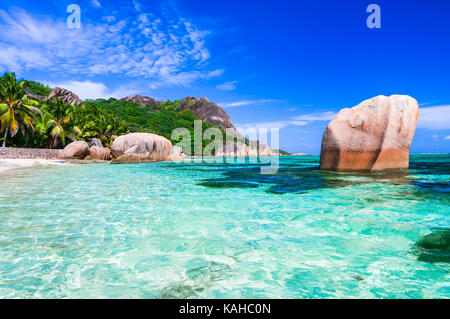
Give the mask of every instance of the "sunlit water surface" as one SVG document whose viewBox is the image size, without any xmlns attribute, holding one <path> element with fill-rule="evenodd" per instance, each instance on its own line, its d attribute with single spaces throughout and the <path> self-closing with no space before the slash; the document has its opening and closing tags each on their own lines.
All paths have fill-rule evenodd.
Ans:
<svg viewBox="0 0 450 319">
<path fill-rule="evenodd" d="M 414 243 L 423 236 L 436 230 L 450 228 L 449 207 L 450 155 L 417 155 L 411 157 L 411 169 L 373 174 L 322 172 L 318 170 L 318 156 L 282 157 L 279 172 L 274 175 L 260 175 L 260 166 L 255 164 L 157 163 L 134 165 L 79 165 L 31 168 L 0 173 L 0 298 L 335 298 L 450 298 L 450 263 L 443 261 L 432 262 L 422 261 Z"/>
</svg>

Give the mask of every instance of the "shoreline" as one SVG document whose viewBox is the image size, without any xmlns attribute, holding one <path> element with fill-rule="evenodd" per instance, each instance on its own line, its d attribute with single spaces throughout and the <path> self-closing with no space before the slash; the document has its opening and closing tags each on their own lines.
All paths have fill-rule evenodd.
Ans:
<svg viewBox="0 0 450 319">
<path fill-rule="evenodd" d="M 35 159 L 10 159 L 0 158 L 0 173 L 1 173 L 13 170 L 30 168 L 35 167 L 55 166 L 72 164 L 70 162 L 62 160 Z"/>
</svg>

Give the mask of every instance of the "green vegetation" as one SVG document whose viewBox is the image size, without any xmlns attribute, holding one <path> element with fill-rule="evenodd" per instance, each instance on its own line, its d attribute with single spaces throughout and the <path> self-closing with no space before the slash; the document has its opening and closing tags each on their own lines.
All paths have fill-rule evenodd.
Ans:
<svg viewBox="0 0 450 319">
<path fill-rule="evenodd" d="M 112 113 L 100 108 L 85 106 L 71 106 L 56 98 L 49 101 L 42 101 L 34 100 L 26 95 L 25 90 L 27 84 L 34 83 L 32 94 L 46 95 L 47 88 L 35 82 L 29 81 L 17 81 L 13 73 L 3 75 L 0 79 L 0 129 L 2 136 L 2 146 L 23 147 L 52 148 L 63 148 L 68 141 L 81 140 L 89 141 L 94 138 L 99 138 L 104 144 L 109 146 L 115 137 L 129 132 L 129 127 L 125 122 Z M 21 135 L 16 133 L 20 131 Z"/>
<path fill-rule="evenodd" d="M 198 120 L 191 111 L 187 109 L 183 110 L 179 107 L 181 100 L 175 101 L 166 101 L 160 105 L 146 106 L 142 106 L 132 102 L 122 101 L 112 98 L 107 100 L 103 99 L 98 99 L 94 101 L 88 101 L 84 102 L 87 107 L 98 108 L 110 112 L 124 120 L 129 126 L 131 132 L 145 132 L 152 133 L 163 136 L 170 140 L 173 144 L 177 144 L 183 140 L 182 146 L 186 154 L 194 154 L 194 121 Z M 178 128 L 185 128 L 189 131 L 190 141 L 182 136 L 175 139 L 172 138 L 172 132 Z M 202 133 L 213 126 L 202 121 Z M 203 139 L 202 150 L 206 145 L 210 144 L 210 141 Z M 225 140 L 225 133 L 222 129 L 221 131 Z M 190 143 L 190 149 L 188 146 Z"/>
<path fill-rule="evenodd" d="M 110 146 L 116 137 L 131 132 L 144 132 L 153 133 L 167 138 L 174 144 L 182 146 L 185 153 L 190 155 L 195 153 L 194 148 L 201 147 L 203 152 L 211 141 L 203 138 L 201 146 L 194 145 L 194 121 L 198 120 L 189 109 L 182 110 L 179 105 L 183 100 L 170 101 L 150 106 L 144 106 L 131 102 L 118 100 L 113 98 L 84 101 L 81 106 L 71 106 L 56 98 L 46 101 L 40 101 L 36 96 L 44 97 L 50 95 L 51 89 L 37 82 L 24 80 L 17 81 L 14 74 L 10 73 L 0 77 L 0 114 L 1 124 L 0 131 L 2 144 L 15 147 L 62 148 L 71 141 L 80 140 L 90 141 L 94 138 L 100 139 L 105 146 Z M 214 126 L 201 121 L 201 128 L 203 133 Z M 178 128 L 182 128 L 178 135 L 172 137 L 173 132 Z M 224 141 L 227 139 L 225 132 L 219 128 Z M 228 137 L 236 142 L 237 137 Z M 248 140 L 244 139 L 240 141 L 248 144 Z M 34 96 L 27 96 L 28 91 Z M 16 134 L 19 130 L 23 134 Z M 214 134 L 211 139 L 215 138 Z"/>
<path fill-rule="evenodd" d="M 22 81 L 24 84 L 24 88 L 28 88 L 31 93 L 38 96 L 46 97 L 50 94 L 51 90 L 52 89 L 47 86 L 45 86 L 39 82 L 24 80 Z"/>
<path fill-rule="evenodd" d="M 288 156 L 286 155 L 291 155 L 291 153 L 289 153 L 283 150 L 275 150 L 277 149 L 273 150 L 274 153 L 279 153 L 277 154 Z"/>
<path fill-rule="evenodd" d="M 2 147 L 5 147 L 8 137 L 8 132 L 11 137 L 14 137 L 18 132 L 20 130 L 24 136 L 28 128 L 34 131 L 33 124 L 36 114 L 40 114 L 40 110 L 35 105 L 39 104 L 35 101 L 29 100 L 23 91 L 24 82 L 17 82 L 15 75 L 10 73 L 5 75 L 0 82 L 0 97 L 1 101 L 0 106 L 0 115 L 1 131 L 4 132 L 4 136 L 2 140 Z"/>
</svg>

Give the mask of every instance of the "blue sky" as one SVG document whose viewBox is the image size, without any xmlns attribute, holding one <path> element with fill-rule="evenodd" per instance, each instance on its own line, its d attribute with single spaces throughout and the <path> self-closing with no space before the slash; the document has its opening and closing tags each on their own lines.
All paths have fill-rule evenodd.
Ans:
<svg viewBox="0 0 450 319">
<path fill-rule="evenodd" d="M 92 0 L 78 1 L 0 1 L 0 72 L 12 71 L 21 77 L 71 89 L 83 98 L 107 97 L 140 94 L 162 99 L 178 99 L 188 96 L 207 97 L 226 109 L 236 126 L 280 127 L 280 148 L 293 152 L 319 153 L 322 135 L 327 123 L 340 108 L 353 106 L 376 95 L 407 94 L 419 100 L 421 114 L 411 152 L 450 152 L 450 25 L 448 21 L 450 2 L 446 0 L 415 1 L 411 0 L 283 1 L 197 1 Z M 67 5 L 77 3 L 81 9 L 81 29 L 70 29 L 66 27 Z M 366 7 L 373 2 L 381 7 L 381 29 L 368 29 Z"/>
</svg>

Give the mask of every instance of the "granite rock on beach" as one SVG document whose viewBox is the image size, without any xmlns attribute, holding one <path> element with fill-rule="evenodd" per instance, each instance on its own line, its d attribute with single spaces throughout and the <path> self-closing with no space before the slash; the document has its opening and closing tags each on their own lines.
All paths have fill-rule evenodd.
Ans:
<svg viewBox="0 0 450 319">
<path fill-rule="evenodd" d="M 369 99 L 350 109 L 346 108 L 341 110 L 334 119 L 328 125 L 323 137 L 321 150 L 320 167 L 323 170 L 348 171 L 375 171 L 387 169 L 406 169 L 409 165 L 409 151 L 414 135 L 419 113 L 418 102 L 413 97 L 402 95 L 394 95 L 389 97 L 379 96 Z"/>
<path fill-rule="evenodd" d="M 78 159 L 82 160 L 86 158 L 90 154 L 89 147 L 88 143 L 84 141 L 76 141 L 69 144 L 63 149 L 59 155 L 60 160 L 61 159 Z"/>
<path fill-rule="evenodd" d="M 178 146 L 173 146 L 172 149 L 170 157 L 171 162 L 172 161 L 180 161 L 184 160 L 185 156 L 184 152 L 182 148 Z"/>
<path fill-rule="evenodd" d="M 99 139 L 95 138 L 92 139 L 92 140 L 88 142 L 88 146 L 91 150 L 92 147 L 97 147 L 101 148 L 103 147 L 102 143 Z"/>
<path fill-rule="evenodd" d="M 147 160 L 169 160 L 172 150 L 172 143 L 167 139 L 158 135 L 150 133 L 130 133 L 116 138 L 111 146 L 111 152 L 114 158 L 118 161 L 127 161 L 134 160 L 132 161 Z"/>
<path fill-rule="evenodd" d="M 90 148 L 90 155 L 89 155 L 91 160 L 98 160 L 107 161 L 111 159 L 111 153 L 109 148 L 107 148 L 94 146 Z"/>
</svg>

